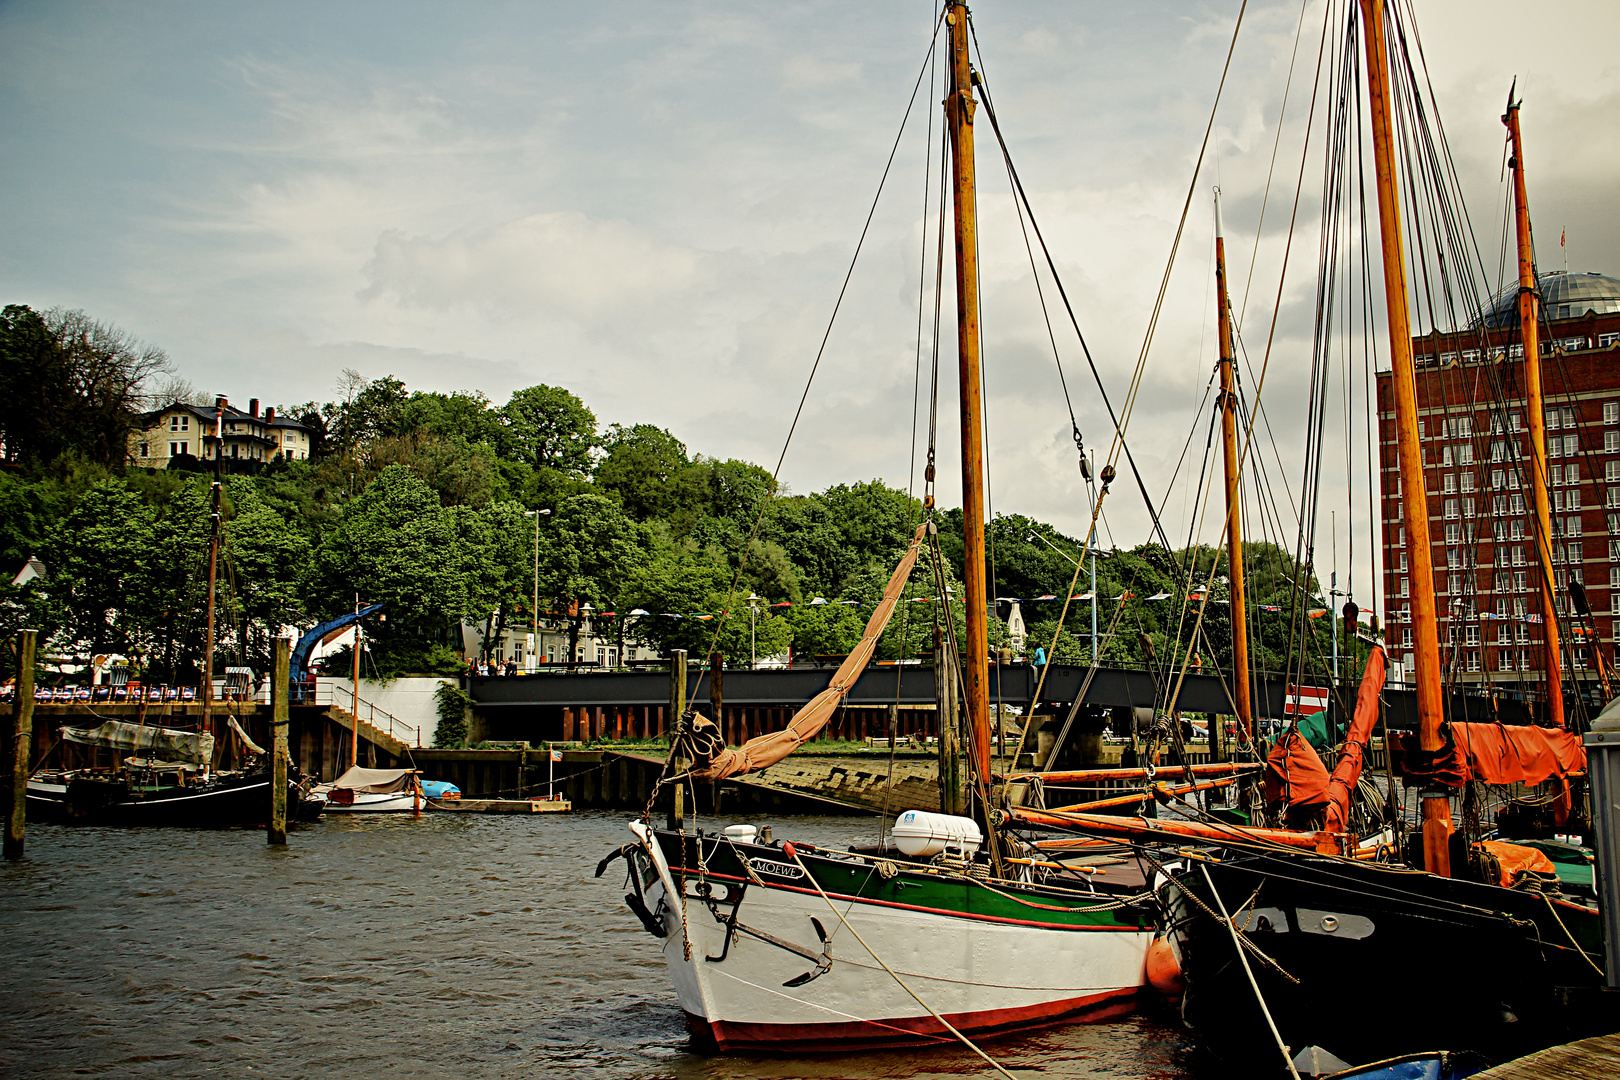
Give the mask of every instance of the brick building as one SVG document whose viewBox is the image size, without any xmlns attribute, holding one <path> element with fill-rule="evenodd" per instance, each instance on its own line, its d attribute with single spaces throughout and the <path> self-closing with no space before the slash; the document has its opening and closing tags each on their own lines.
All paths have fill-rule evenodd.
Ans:
<svg viewBox="0 0 1620 1080">
<path fill-rule="evenodd" d="M 1460 680 L 1534 690 L 1544 679 L 1546 664 L 1542 635 L 1534 506 L 1516 289 L 1494 302 L 1481 321 L 1466 331 L 1414 338 L 1417 367 L 1416 389 L 1443 663 Z M 1589 601 L 1595 637 L 1584 633 L 1583 620 L 1563 623 L 1564 674 L 1588 672 L 1597 647 L 1613 660 L 1613 615 L 1620 612 L 1620 280 L 1595 274 L 1546 273 L 1539 278 L 1544 304 L 1541 344 L 1555 599 L 1561 615 L 1570 615 L 1570 588 L 1579 583 Z M 1391 658 L 1407 678 L 1412 674 L 1409 555 L 1401 500 L 1390 372 L 1378 374 L 1385 608 Z"/>
</svg>

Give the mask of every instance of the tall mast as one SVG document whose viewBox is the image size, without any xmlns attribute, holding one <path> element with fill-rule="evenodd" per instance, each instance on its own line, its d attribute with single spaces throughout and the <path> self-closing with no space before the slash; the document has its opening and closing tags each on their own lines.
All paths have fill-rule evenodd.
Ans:
<svg viewBox="0 0 1620 1080">
<path fill-rule="evenodd" d="M 1518 303 L 1523 350 L 1523 372 L 1531 442 L 1530 469 L 1537 524 L 1538 576 L 1546 655 L 1546 686 L 1550 719 L 1559 728 L 1565 727 L 1560 632 L 1554 603 L 1551 541 L 1553 536 L 1547 487 L 1547 460 L 1544 405 L 1539 351 L 1538 300 L 1524 169 L 1518 104 L 1511 90 L 1507 110 L 1502 119 L 1510 134 L 1513 149 L 1509 164 L 1513 176 L 1519 281 Z"/>
<path fill-rule="evenodd" d="M 214 657 L 216 642 L 216 599 L 217 569 L 222 527 L 222 482 L 224 418 L 229 401 L 222 396 L 216 398 L 216 424 L 214 446 L 215 476 L 211 490 L 210 540 L 207 573 L 205 652 L 203 671 L 201 731 L 212 734 L 213 686 Z"/>
<path fill-rule="evenodd" d="M 1252 705 L 1246 619 L 1245 586 L 1240 513 L 1240 482 L 1237 429 L 1237 403 L 1230 305 L 1227 287 L 1223 232 L 1221 224 L 1218 188 L 1215 197 L 1217 318 L 1219 330 L 1221 401 L 1230 593 L 1230 607 L 1233 656 L 1234 693 L 1240 727 L 1246 739 L 1252 741 Z"/>
<path fill-rule="evenodd" d="M 988 791 L 991 739 L 988 712 L 988 643 L 981 409 L 979 312 L 973 121 L 974 110 L 966 6 L 961 0 L 950 0 L 946 9 L 951 55 L 951 89 L 944 103 L 950 126 L 956 259 L 962 464 L 966 636 L 964 644 L 965 693 L 972 752 L 980 793 Z"/>
<path fill-rule="evenodd" d="M 1363 21 L 1388 324 L 1395 404 L 1400 484 L 1405 521 L 1410 540 L 1411 613 L 1420 749 L 1431 753 L 1442 749 L 1443 700 L 1426 486 L 1418 427 L 1414 359 L 1412 346 L 1407 284 L 1391 126 L 1391 99 L 1385 35 L 1385 0 L 1359 0 Z M 1426 870 L 1444 876 L 1450 876 L 1449 841 L 1452 830 L 1449 799 L 1444 792 L 1425 792 L 1422 797 L 1423 843 Z"/>
</svg>

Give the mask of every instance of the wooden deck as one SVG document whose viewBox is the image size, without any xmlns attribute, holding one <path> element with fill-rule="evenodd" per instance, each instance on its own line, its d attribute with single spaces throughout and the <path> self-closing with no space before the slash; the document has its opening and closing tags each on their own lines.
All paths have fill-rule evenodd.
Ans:
<svg viewBox="0 0 1620 1080">
<path fill-rule="evenodd" d="M 1611 1034 L 1577 1041 L 1543 1050 L 1476 1074 L 1475 1080 L 1613 1080 L 1620 1075 L 1620 1034 Z"/>
</svg>

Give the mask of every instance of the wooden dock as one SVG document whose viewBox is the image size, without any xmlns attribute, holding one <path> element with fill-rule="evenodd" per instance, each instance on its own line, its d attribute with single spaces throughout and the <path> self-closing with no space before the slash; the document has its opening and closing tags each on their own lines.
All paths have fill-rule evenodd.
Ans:
<svg viewBox="0 0 1620 1080">
<path fill-rule="evenodd" d="M 568 813 L 572 808 L 572 802 L 562 799 L 461 799 L 432 801 L 431 806 L 434 811 L 441 811 L 465 813 L 513 814 Z"/>
<path fill-rule="evenodd" d="M 1547 1049 L 1503 1064 L 1477 1074 L 1474 1080 L 1611 1080 L 1620 1075 L 1620 1034 L 1611 1034 L 1581 1040 Z"/>
</svg>

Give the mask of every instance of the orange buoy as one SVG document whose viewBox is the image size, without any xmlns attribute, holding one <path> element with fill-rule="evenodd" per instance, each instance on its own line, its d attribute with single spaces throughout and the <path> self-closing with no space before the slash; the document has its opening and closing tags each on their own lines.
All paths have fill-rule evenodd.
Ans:
<svg viewBox="0 0 1620 1080">
<path fill-rule="evenodd" d="M 1185 988 L 1185 983 L 1176 954 L 1168 940 L 1163 937 L 1157 937 L 1149 944 L 1145 961 L 1145 972 L 1148 983 L 1163 996 L 1179 999 Z"/>
</svg>

